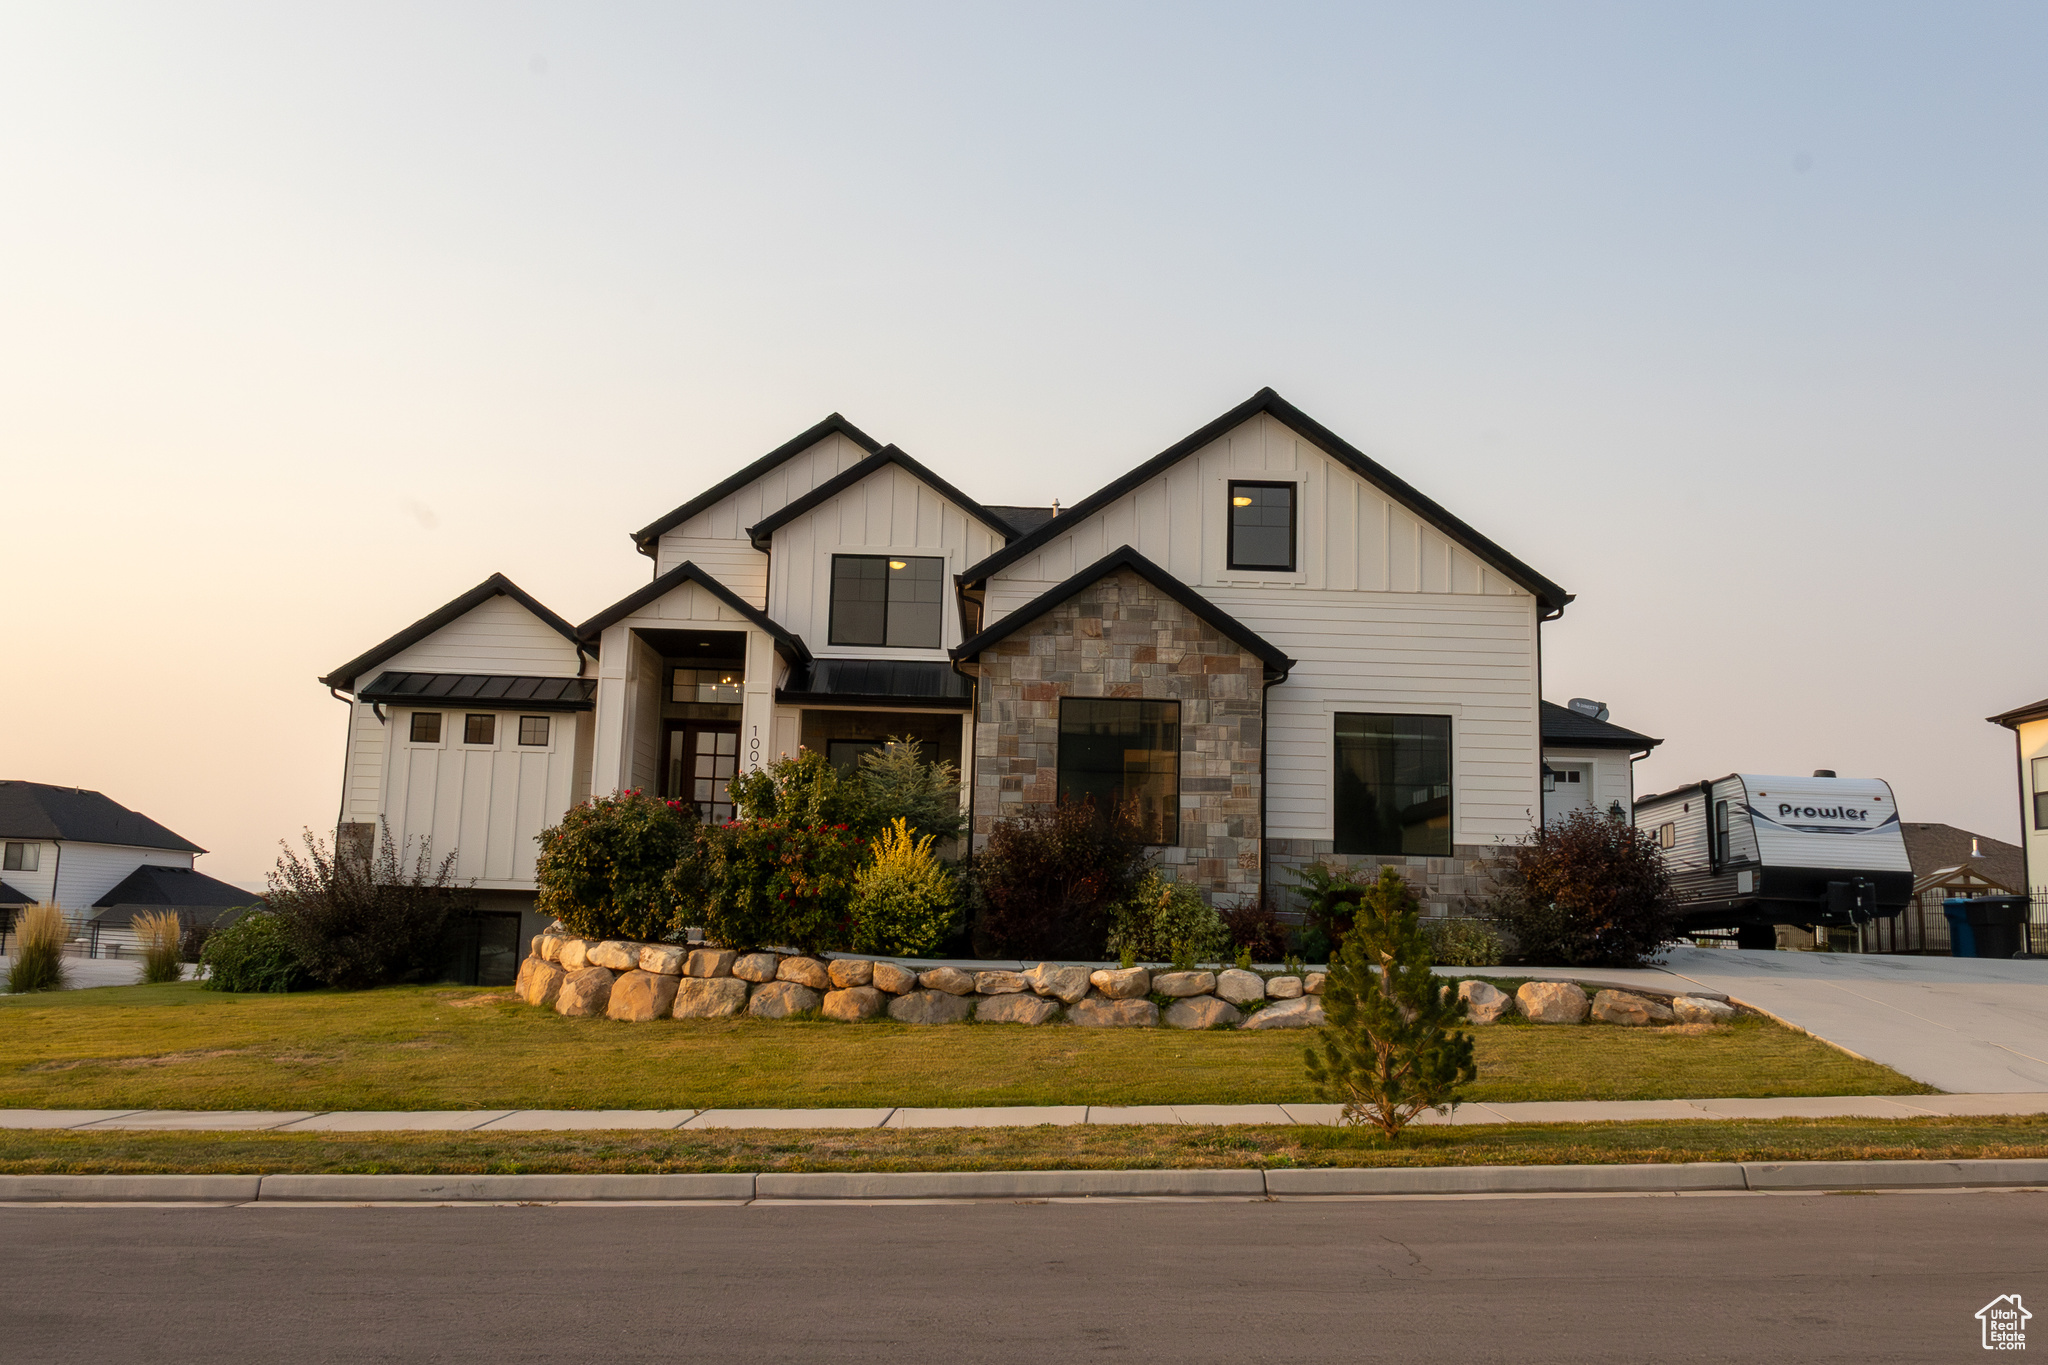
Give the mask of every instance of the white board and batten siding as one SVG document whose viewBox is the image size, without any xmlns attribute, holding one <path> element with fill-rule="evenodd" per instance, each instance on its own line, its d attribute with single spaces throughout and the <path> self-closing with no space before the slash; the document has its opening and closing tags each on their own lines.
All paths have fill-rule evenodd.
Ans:
<svg viewBox="0 0 2048 1365">
<path fill-rule="evenodd" d="M 353 702 L 342 816 L 344 823 L 388 823 L 393 837 L 404 842 L 408 862 L 425 839 L 437 860 L 452 851 L 458 855 L 457 877 L 486 889 L 529 889 L 537 848 L 532 839 L 572 805 L 580 756 L 577 713 L 549 712 L 549 743 L 543 747 L 518 744 L 520 710 L 457 700 L 435 708 L 443 717 L 439 744 L 414 744 L 410 738 L 413 708 L 387 706 L 381 722 L 370 703 Z M 488 598 L 455 621 L 366 670 L 352 681 L 358 691 L 386 671 L 558 677 L 576 677 L 581 661 L 574 645 L 510 596 Z M 496 716 L 494 743 L 483 747 L 463 744 L 464 716 L 485 711 Z"/>
<path fill-rule="evenodd" d="M 836 431 L 659 536 L 656 551 L 656 576 L 686 561 L 694 562 L 747 602 L 765 611 L 768 591 L 768 557 L 753 547 L 747 529 L 868 456 L 866 450 Z"/>
<path fill-rule="evenodd" d="M 861 481 L 773 532 L 767 615 L 804 640 L 815 656 L 851 655 L 875 658 L 940 659 L 963 638 L 953 575 L 996 552 L 1005 544 L 1003 536 L 901 467 L 886 464 Z M 935 648 L 907 649 L 830 645 L 830 609 L 833 557 L 840 554 L 891 555 L 945 559 L 942 639 Z"/>
<path fill-rule="evenodd" d="M 88 914 L 93 904 L 142 866 L 191 869 L 196 855 L 180 850 L 49 840 L 39 841 L 36 871 L 9 870 L 0 875 L 8 884 L 39 903 L 51 901 L 53 889 L 58 907 L 71 914 Z"/>
<path fill-rule="evenodd" d="M 1332 838 L 1334 718 L 1341 711 L 1450 716 L 1453 740 L 1454 842 L 1480 845 L 1521 836 L 1540 815 L 1536 598 L 1276 419 L 1261 413 L 999 572 L 988 584 L 988 620 L 994 621 L 1127 543 L 1299 661 L 1288 681 L 1268 691 L 1267 835 L 1275 839 Z M 1228 481 L 1234 477 L 1297 483 L 1298 567 L 1294 573 L 1232 572 L 1227 561 Z"/>
</svg>

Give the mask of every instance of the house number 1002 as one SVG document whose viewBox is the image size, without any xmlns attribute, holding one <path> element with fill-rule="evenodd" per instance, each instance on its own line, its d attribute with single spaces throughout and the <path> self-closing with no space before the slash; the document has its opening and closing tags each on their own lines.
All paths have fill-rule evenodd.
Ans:
<svg viewBox="0 0 2048 1365">
<path fill-rule="evenodd" d="M 760 752 L 761 748 L 758 725 L 750 726 L 749 752 L 748 756 L 750 768 L 756 770 L 761 768 Z"/>
</svg>

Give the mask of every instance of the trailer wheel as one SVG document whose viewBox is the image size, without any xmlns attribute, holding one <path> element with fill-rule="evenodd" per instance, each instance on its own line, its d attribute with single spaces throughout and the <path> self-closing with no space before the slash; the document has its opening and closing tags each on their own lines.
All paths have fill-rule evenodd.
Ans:
<svg viewBox="0 0 2048 1365">
<path fill-rule="evenodd" d="M 1744 924 L 1737 927 L 1736 945 L 1740 949 L 1773 950 L 1777 947 L 1775 925 Z"/>
</svg>

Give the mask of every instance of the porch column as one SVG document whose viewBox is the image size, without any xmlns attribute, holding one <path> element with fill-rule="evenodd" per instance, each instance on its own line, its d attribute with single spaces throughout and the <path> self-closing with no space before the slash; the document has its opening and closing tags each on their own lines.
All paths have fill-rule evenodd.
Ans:
<svg viewBox="0 0 2048 1365">
<path fill-rule="evenodd" d="M 780 662 L 770 636 L 762 630 L 749 629 L 746 633 L 746 653 L 739 741 L 740 771 L 744 774 L 762 769 L 774 760 L 773 739 L 774 694 Z"/>
</svg>

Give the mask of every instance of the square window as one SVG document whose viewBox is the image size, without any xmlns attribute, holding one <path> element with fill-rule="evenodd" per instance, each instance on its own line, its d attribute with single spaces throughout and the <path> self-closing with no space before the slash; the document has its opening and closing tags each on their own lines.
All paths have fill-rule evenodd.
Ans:
<svg viewBox="0 0 2048 1365">
<path fill-rule="evenodd" d="M 441 739 L 442 714 L 433 712 L 414 712 L 411 717 L 410 732 L 410 742 L 425 744 L 438 744 Z"/>
<path fill-rule="evenodd" d="M 1061 701 L 1056 797 L 1063 802 L 1092 798 L 1099 810 L 1126 802 L 1134 804 L 1148 844 L 1171 845 L 1178 844 L 1178 703 L 1140 700 L 1066 698 Z"/>
<path fill-rule="evenodd" d="M 1349 854 L 1450 856 L 1452 851 L 1451 721 L 1449 717 L 1338 713 L 1335 718 L 1335 772 L 1333 832 L 1336 852 Z"/>
<path fill-rule="evenodd" d="M 909 648 L 937 648 L 942 642 L 944 594 L 944 559 L 936 557 L 904 557 L 836 554 L 833 558 L 828 637 L 830 644 Z"/>
<path fill-rule="evenodd" d="M 463 743 L 471 745 L 492 745 L 495 741 L 495 714 L 470 714 L 465 717 L 464 736 Z"/>
<path fill-rule="evenodd" d="M 4 870 L 30 872 L 39 870 L 40 842 L 7 842 L 4 848 Z"/>
<path fill-rule="evenodd" d="M 1233 481 L 1229 484 L 1228 563 L 1231 570 L 1293 572 L 1296 567 L 1296 484 L 1289 482 Z"/>
<path fill-rule="evenodd" d="M 543 715 L 520 716 L 518 743 L 523 746 L 546 746 L 550 740 L 550 717 Z"/>
</svg>

